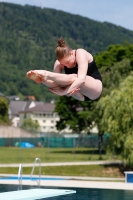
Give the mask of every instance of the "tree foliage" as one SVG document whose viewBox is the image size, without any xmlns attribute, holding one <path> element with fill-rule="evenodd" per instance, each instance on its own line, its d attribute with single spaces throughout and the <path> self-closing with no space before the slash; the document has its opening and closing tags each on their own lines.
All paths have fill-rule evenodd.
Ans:
<svg viewBox="0 0 133 200">
<path fill-rule="evenodd" d="M 64 97 L 60 97 L 58 101 L 56 102 L 56 106 L 55 111 L 58 112 L 59 117 L 60 115 L 60 119 L 57 123 L 57 129 L 60 130 L 67 128 L 69 126 L 74 132 L 79 133 L 82 131 L 84 131 L 87 133 L 89 133 L 91 128 L 93 127 L 92 120 L 94 118 L 94 113 L 93 111 L 94 107 L 93 107 L 94 105 L 92 101 L 85 102 L 81 102 L 71 97 L 67 98 L 69 97 L 62 96 Z"/>
<path fill-rule="evenodd" d="M 10 124 L 10 122 L 8 116 L 8 102 L 5 98 L 1 97 L 0 98 L 0 125 L 5 125 Z"/>
<path fill-rule="evenodd" d="M 32 133 L 36 133 L 40 130 L 40 126 L 38 122 L 33 120 L 30 118 L 26 118 L 26 120 L 25 118 L 21 127 L 23 129 L 28 131 Z"/>
<path fill-rule="evenodd" d="M 110 95 L 106 95 L 105 97 L 101 98 L 97 105 L 102 117 L 100 121 L 101 126 L 103 129 L 104 133 L 110 133 L 112 142 L 111 144 L 113 148 L 117 152 L 122 153 L 125 159 L 128 160 L 129 164 L 133 164 L 133 157 L 132 152 L 133 146 L 132 148 L 133 138 L 133 92 L 132 88 L 133 84 L 133 72 L 131 72 L 129 76 L 122 82 L 120 84 L 118 88 L 111 91 Z"/>
</svg>

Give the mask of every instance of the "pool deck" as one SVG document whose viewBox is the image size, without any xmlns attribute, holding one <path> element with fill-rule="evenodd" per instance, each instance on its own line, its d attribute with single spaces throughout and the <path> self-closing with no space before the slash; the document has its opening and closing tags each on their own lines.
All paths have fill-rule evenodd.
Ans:
<svg viewBox="0 0 133 200">
<path fill-rule="evenodd" d="M 124 178 L 112 178 L 90 177 L 70 176 L 42 176 L 40 177 L 47 178 L 65 178 L 65 180 L 41 180 L 41 186 L 52 187 L 77 188 L 88 188 L 109 189 L 128 190 L 133 190 L 133 183 L 126 183 Z M 106 164 L 111 164 L 112 162 L 104 161 L 94 161 L 90 162 L 76 162 L 56 163 L 42 163 L 41 166 L 55 166 L 74 165 L 83 165 Z M 0 184 L 13 184 L 18 185 L 18 180 L 13 180 L 7 179 L 9 180 L 4 180 L 0 179 Z M 37 185 L 37 181 L 26 180 L 22 180 L 22 185 L 28 185 L 32 186 Z M 19 164 L 0 164 L 0 167 L 19 167 Z M 0 174 L 0 177 L 11 176 L 17 176 L 17 174 Z M 23 167 L 31 167 L 34 165 L 31 163 L 27 164 L 23 164 Z M 119 164 L 122 162 L 118 161 L 113 162 L 113 165 L 114 164 Z M 28 176 L 26 175 L 22 174 L 24 175 L 22 176 Z"/>
<path fill-rule="evenodd" d="M 109 189 L 128 190 L 133 190 L 133 183 L 126 183 L 125 184 L 124 179 L 110 178 L 88 177 L 84 177 L 66 176 L 42 176 L 40 177 L 47 178 L 66 178 L 66 180 L 41 180 L 41 186 L 52 187 L 58 187 L 71 188 L 86 188 Z M 22 185 L 26 185 L 35 186 L 37 185 L 37 181 L 26 180 L 22 180 Z M 0 184 L 13 184 L 18 185 L 18 180 L 0 180 Z M 2 177 L 3 176 L 16 176 L 16 173 L 15 175 L 11 174 L 9 175 L 5 174 L 1 174 L 0 176 Z M 28 175 L 24 175 L 22 176 L 26 176 Z"/>
</svg>

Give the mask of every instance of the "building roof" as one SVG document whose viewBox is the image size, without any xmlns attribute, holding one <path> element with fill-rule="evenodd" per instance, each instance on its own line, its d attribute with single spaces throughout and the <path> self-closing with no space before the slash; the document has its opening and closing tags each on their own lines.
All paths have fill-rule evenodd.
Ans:
<svg viewBox="0 0 133 200">
<path fill-rule="evenodd" d="M 16 116 L 20 114 L 18 113 L 21 111 L 23 111 L 29 108 L 32 102 L 34 102 L 35 105 L 42 104 L 43 102 L 29 101 L 10 101 L 10 103 L 9 107 L 11 111 L 11 114 Z"/>
<path fill-rule="evenodd" d="M 55 109 L 55 105 L 50 103 L 41 103 L 39 104 L 34 107 L 27 109 L 26 109 L 22 111 L 19 112 L 22 113 L 28 113 L 26 112 L 31 113 L 42 113 L 49 114 L 53 113 L 54 109 Z"/>
<path fill-rule="evenodd" d="M 24 109 L 26 105 L 26 102 L 24 101 L 10 101 L 10 105 L 9 106 L 12 113 L 12 115 L 18 115 L 21 110 L 25 110 Z"/>
</svg>

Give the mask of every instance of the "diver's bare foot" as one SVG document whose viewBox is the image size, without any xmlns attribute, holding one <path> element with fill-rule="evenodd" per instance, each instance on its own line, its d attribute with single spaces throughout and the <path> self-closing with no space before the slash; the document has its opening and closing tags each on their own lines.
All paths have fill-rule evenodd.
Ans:
<svg viewBox="0 0 133 200">
<path fill-rule="evenodd" d="M 42 78 L 37 72 L 37 70 L 30 70 L 32 71 L 28 71 L 26 75 L 28 78 L 34 81 L 39 84 L 40 83 L 41 83 L 45 80 L 42 80 Z"/>
<path fill-rule="evenodd" d="M 42 80 L 44 82 L 48 80 L 49 74 L 51 72 L 44 70 L 34 70 L 35 74 L 36 72 Z"/>
</svg>

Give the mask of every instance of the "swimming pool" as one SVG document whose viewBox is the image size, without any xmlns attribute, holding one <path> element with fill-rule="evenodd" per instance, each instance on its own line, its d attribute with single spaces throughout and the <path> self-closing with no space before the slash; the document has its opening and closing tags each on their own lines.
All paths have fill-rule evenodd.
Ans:
<svg viewBox="0 0 133 200">
<path fill-rule="evenodd" d="M 46 198 L 43 200 L 48 200 L 52 199 L 57 200 L 113 200 L 133 200 L 133 191 L 125 190 L 121 190 L 103 189 L 95 189 L 77 188 L 73 188 L 74 191 L 75 190 L 76 190 L 76 194 L 71 194 L 63 196 L 50 198 Z M 1 185 L 0 186 L 0 192 L 2 192 L 18 190 L 18 185 L 11 185 L 3 184 Z M 42 187 L 41 185 L 41 188 L 48 189 L 53 189 L 53 187 Z M 29 186 L 23 186 L 23 189 L 29 189 Z M 60 187 L 59 187 L 54 187 L 54 189 L 65 189 Z M 65 188 L 66 189 L 71 190 L 72 188 Z"/>
<path fill-rule="evenodd" d="M 40 180 L 66 180 L 66 178 L 51 177 L 50 177 L 40 177 Z M 18 176 L 2 176 L 1 178 L 0 176 L 0 180 L 18 180 Z M 30 176 L 22 176 L 22 180 L 35 180 L 35 181 L 39 179 L 38 176 L 36 177 L 33 176 L 31 179 Z"/>
</svg>

